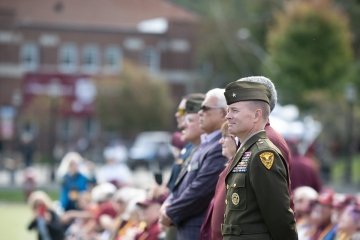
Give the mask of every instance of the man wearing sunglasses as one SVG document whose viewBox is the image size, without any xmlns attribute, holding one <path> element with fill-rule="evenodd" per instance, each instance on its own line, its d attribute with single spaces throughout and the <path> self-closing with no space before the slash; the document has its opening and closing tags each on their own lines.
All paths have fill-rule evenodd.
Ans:
<svg viewBox="0 0 360 240">
<path fill-rule="evenodd" d="M 172 195 L 168 205 L 162 215 L 161 222 L 165 225 L 174 224 L 177 228 L 177 240 L 199 239 L 200 229 L 202 223 L 208 206 L 214 194 L 216 184 L 219 174 L 225 168 L 226 159 L 222 154 L 222 150 L 219 141 L 221 134 L 220 129 L 225 120 L 226 108 L 227 107 L 223 89 L 213 89 L 208 91 L 203 102 L 198 107 L 199 113 L 194 115 L 186 115 L 185 133 L 190 135 L 196 129 L 200 129 L 206 134 L 201 137 L 201 142 L 197 149 L 191 156 L 190 161 L 185 165 L 184 174 L 180 173 Z M 186 103 L 186 110 L 190 102 L 189 98 Z"/>
</svg>

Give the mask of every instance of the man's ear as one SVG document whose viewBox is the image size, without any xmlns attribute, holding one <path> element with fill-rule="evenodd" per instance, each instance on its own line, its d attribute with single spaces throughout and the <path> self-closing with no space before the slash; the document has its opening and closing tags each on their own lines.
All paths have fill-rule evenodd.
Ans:
<svg viewBox="0 0 360 240">
<path fill-rule="evenodd" d="M 254 120 L 257 122 L 261 120 L 262 116 L 262 110 L 260 109 L 256 109 L 255 112 L 254 116 Z"/>
</svg>

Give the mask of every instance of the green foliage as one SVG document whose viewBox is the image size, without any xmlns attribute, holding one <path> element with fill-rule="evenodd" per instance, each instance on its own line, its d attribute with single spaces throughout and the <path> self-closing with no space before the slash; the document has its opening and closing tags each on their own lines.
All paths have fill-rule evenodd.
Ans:
<svg viewBox="0 0 360 240">
<path fill-rule="evenodd" d="M 289 2 L 284 11 L 277 14 L 276 23 L 273 28 L 269 31 L 268 42 L 270 55 L 267 64 L 275 66 L 269 74 L 276 83 L 281 99 L 285 103 L 294 103 L 302 106 L 306 106 L 314 103 L 312 99 L 305 97 L 313 91 L 331 91 L 336 92 L 345 80 L 345 76 L 351 63 L 352 57 L 350 37 L 350 33 L 347 24 L 346 18 L 336 11 L 328 1 L 324 0 L 322 1 L 297 1 Z"/>
<path fill-rule="evenodd" d="M 331 169 L 332 169 L 331 173 L 332 177 L 332 182 L 337 185 L 338 185 L 344 182 L 345 174 L 345 164 L 347 164 L 347 159 L 341 158 L 334 162 L 334 164 Z M 352 182 L 355 186 L 360 184 L 360 155 L 355 155 L 352 159 L 351 170 Z"/>
<path fill-rule="evenodd" d="M 173 104 L 169 95 L 167 87 L 160 79 L 152 79 L 143 69 L 126 62 L 123 72 L 119 78 L 102 80 L 98 84 L 98 90 L 97 113 L 103 129 L 107 131 L 119 132 L 126 136 L 130 137 L 138 132 L 148 130 L 165 130 L 169 128 L 172 117 L 171 111 Z"/>
<path fill-rule="evenodd" d="M 264 48 L 264 40 L 267 27 L 272 21 L 272 10 L 280 7 L 283 0 L 263 0 L 243 1 L 233 0 L 223 1 L 211 0 L 203 1 L 174 0 L 172 1 L 191 9 L 201 15 L 200 21 L 199 44 L 197 53 L 198 63 L 205 66 L 203 74 L 206 84 L 206 89 L 213 87 L 223 87 L 228 83 L 242 77 L 250 75 L 259 75 L 261 67 L 266 55 Z"/>
<path fill-rule="evenodd" d="M 350 20 L 349 22 L 350 24 L 352 35 L 355 58 L 360 59 L 360 1 L 358 0 L 345 0 L 347 1 L 340 0 L 336 0 L 337 4 L 341 6 L 343 10 L 347 15 Z"/>
</svg>

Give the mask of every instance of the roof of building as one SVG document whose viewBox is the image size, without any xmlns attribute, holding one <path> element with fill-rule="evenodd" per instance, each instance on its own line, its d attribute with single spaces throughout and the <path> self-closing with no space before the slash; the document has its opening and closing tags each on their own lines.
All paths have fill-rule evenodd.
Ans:
<svg viewBox="0 0 360 240">
<path fill-rule="evenodd" d="M 146 20 L 162 18 L 168 21 L 193 22 L 197 20 L 197 16 L 193 13 L 180 7 L 169 1 L 165 0 L 33 0 L 29 1 L 19 0 L 0 0 L 0 12 L 8 12 L 14 11 L 15 17 L 15 22 L 16 26 L 33 26 L 69 28 L 85 28 L 108 30 L 136 30 L 139 23 Z"/>
</svg>

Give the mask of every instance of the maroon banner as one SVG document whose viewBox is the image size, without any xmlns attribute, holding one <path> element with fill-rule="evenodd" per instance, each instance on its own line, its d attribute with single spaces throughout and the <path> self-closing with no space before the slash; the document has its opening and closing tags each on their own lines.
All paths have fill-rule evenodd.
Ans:
<svg viewBox="0 0 360 240">
<path fill-rule="evenodd" d="M 22 87 L 23 100 L 23 106 L 25 107 L 30 104 L 33 98 L 39 96 L 47 96 L 52 98 L 62 104 L 58 107 L 62 115 L 91 116 L 94 114 L 94 106 L 96 95 L 96 86 L 91 78 L 86 75 L 66 74 L 54 73 L 56 74 L 40 73 L 29 73 L 24 76 Z"/>
</svg>

